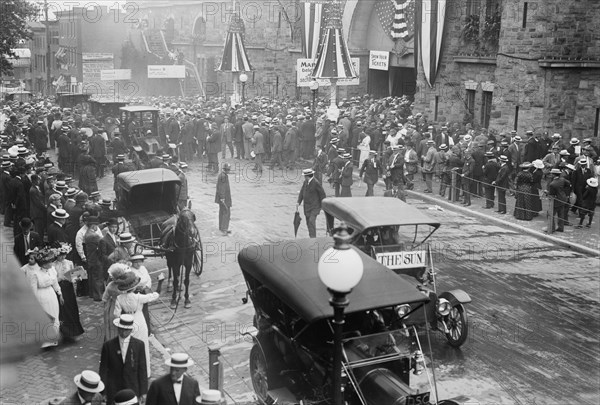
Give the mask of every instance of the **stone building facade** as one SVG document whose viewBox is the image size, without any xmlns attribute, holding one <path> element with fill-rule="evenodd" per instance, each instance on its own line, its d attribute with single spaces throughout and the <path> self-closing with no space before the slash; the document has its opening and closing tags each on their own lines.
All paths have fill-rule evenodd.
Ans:
<svg viewBox="0 0 600 405">
<path fill-rule="evenodd" d="M 441 60 L 438 76 L 432 89 L 424 80 L 423 71 L 419 67 L 415 108 L 427 111 L 430 119 L 440 122 L 453 121 L 468 122 L 498 131 L 518 130 L 521 134 L 527 130 L 562 134 L 564 138 L 599 136 L 600 100 L 600 2 L 569 0 L 538 0 L 534 1 L 512 0 L 454 0 L 448 3 Z"/>
</svg>

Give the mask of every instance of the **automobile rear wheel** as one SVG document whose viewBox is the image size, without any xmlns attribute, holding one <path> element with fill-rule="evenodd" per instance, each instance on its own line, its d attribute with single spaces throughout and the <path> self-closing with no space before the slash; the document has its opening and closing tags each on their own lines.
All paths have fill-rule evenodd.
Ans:
<svg viewBox="0 0 600 405">
<path fill-rule="evenodd" d="M 254 345 L 251 350 L 249 363 L 250 369 L 250 375 L 253 387 L 254 390 L 258 398 L 258 403 L 262 405 L 267 404 L 268 394 L 268 388 L 267 365 L 265 357 L 261 349 L 258 345 Z"/>
<path fill-rule="evenodd" d="M 451 308 L 449 315 L 448 313 L 444 320 L 449 331 L 446 335 L 449 344 L 454 347 L 459 347 L 466 341 L 468 333 L 468 324 L 467 315 L 462 305 L 457 305 Z"/>
</svg>

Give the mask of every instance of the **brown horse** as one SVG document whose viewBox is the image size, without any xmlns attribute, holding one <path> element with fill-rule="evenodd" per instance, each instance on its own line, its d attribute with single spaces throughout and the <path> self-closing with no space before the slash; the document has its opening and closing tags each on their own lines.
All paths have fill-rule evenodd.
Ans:
<svg viewBox="0 0 600 405">
<path fill-rule="evenodd" d="M 166 254 L 167 265 L 169 272 L 168 284 L 173 274 L 173 290 L 171 304 L 171 308 L 176 308 L 180 297 L 181 287 L 182 281 L 185 287 L 185 297 L 184 308 L 191 308 L 191 301 L 189 298 L 189 277 L 192 267 L 199 267 L 196 273 L 199 277 L 202 267 L 201 258 L 198 257 L 197 252 L 202 250 L 201 238 L 195 223 L 196 218 L 194 213 L 188 209 L 184 209 L 177 215 L 167 220 L 163 225 L 163 247 L 167 250 Z M 180 278 L 182 267 L 185 267 L 185 274 L 184 278 Z"/>
</svg>

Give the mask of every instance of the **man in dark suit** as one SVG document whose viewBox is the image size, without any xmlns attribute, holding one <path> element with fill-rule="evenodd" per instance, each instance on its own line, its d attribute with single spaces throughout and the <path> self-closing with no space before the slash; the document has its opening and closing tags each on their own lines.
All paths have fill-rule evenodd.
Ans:
<svg viewBox="0 0 600 405">
<path fill-rule="evenodd" d="M 550 174 L 554 177 L 550 181 L 544 194 L 554 198 L 552 226 L 551 232 L 564 232 L 564 226 L 567 221 L 568 205 L 569 192 L 571 184 L 568 180 L 561 176 L 561 169 L 556 168 L 551 170 Z"/>
<path fill-rule="evenodd" d="M 30 213 L 30 217 L 32 220 L 36 231 L 42 238 L 45 233 L 45 230 L 47 222 L 47 209 L 44 202 L 45 200 L 40 188 L 40 180 L 38 175 L 34 174 L 31 177 L 32 185 L 29 191 Z"/>
<path fill-rule="evenodd" d="M 497 175 L 496 180 L 491 184 L 496 187 L 498 194 L 498 208 L 497 212 L 501 214 L 506 214 L 506 191 L 509 186 L 509 178 L 511 171 L 512 171 L 508 162 L 508 157 L 502 154 L 499 159 L 500 159 L 500 168 Z"/>
<path fill-rule="evenodd" d="M 101 354 L 99 373 L 106 386 L 106 396 L 108 405 L 113 404 L 115 395 L 118 391 L 128 388 L 134 391 L 139 398 L 146 394 L 148 388 L 147 365 L 144 342 L 140 340 L 130 336 L 134 327 L 134 320 L 133 315 L 127 314 L 123 314 L 112 322 L 117 326 L 118 336 L 105 342 L 102 347 Z"/>
<path fill-rule="evenodd" d="M 367 190 L 365 196 L 373 196 L 374 194 L 373 188 L 382 173 L 381 166 L 380 162 L 376 159 L 377 151 L 371 150 L 369 153 L 369 158 L 364 161 L 360 171 L 359 175 L 367 186 Z"/>
<path fill-rule="evenodd" d="M 217 179 L 217 182 L 215 198 L 215 203 L 219 204 L 219 229 L 225 237 L 226 235 L 232 232 L 229 229 L 229 225 L 231 214 L 232 201 L 228 175 L 230 172 L 231 168 L 228 163 L 224 163 L 222 170 Z"/>
<path fill-rule="evenodd" d="M 89 154 L 93 157 L 97 164 L 96 167 L 96 177 L 100 178 L 104 178 L 104 171 L 106 159 L 106 142 L 100 132 L 101 131 L 96 131 L 90 140 L 89 145 Z"/>
<path fill-rule="evenodd" d="M 195 404 L 195 400 L 200 394 L 199 384 L 196 380 L 184 374 L 191 365 L 195 364 L 186 353 L 174 353 L 169 360 L 164 363 L 170 367 L 170 372 L 152 382 L 147 393 L 146 405 L 191 405 Z"/>
<path fill-rule="evenodd" d="M 305 180 L 300 191 L 297 202 L 297 207 L 304 201 L 304 213 L 305 215 L 310 238 L 316 238 L 316 219 L 321 210 L 321 202 L 326 196 L 322 186 L 314 177 L 314 169 L 304 169 L 303 173 Z"/>
<path fill-rule="evenodd" d="M 67 397 L 58 404 L 61 405 L 80 405 L 84 404 L 99 405 L 104 403 L 101 395 L 100 394 L 104 389 L 104 385 L 98 374 L 90 370 L 86 370 L 74 377 L 74 382 L 77 388 L 77 392 Z"/>
<path fill-rule="evenodd" d="M 352 155 L 350 153 L 346 153 L 341 156 L 344 161 L 343 165 L 341 167 L 340 181 L 341 187 L 340 197 L 352 197 L 351 188 L 353 182 L 353 165 L 351 159 Z"/>
<path fill-rule="evenodd" d="M 489 151 L 485 153 L 487 160 L 483 168 L 483 177 L 485 193 L 486 203 L 484 208 L 488 209 L 494 207 L 495 193 L 495 187 L 491 185 L 497 178 L 498 172 L 500 168 L 497 162 L 493 151 Z"/>
<path fill-rule="evenodd" d="M 40 248 L 43 246 L 43 242 L 42 238 L 38 233 L 31 230 L 33 225 L 30 219 L 24 216 L 19 223 L 22 232 L 15 237 L 13 251 L 22 265 L 25 265 L 28 261 L 26 252 L 31 249 L 32 250 L 37 247 Z"/>
<path fill-rule="evenodd" d="M 65 224 L 70 215 L 64 210 L 60 208 L 51 213 L 54 220 L 54 222 L 49 225 L 47 230 L 48 242 L 49 244 L 53 244 L 55 242 L 63 242 L 67 243 L 68 241 L 67 233 L 65 229 Z"/>
<path fill-rule="evenodd" d="M 577 159 L 579 165 L 573 172 L 571 177 L 572 179 L 572 186 L 573 192 L 576 196 L 576 200 L 572 207 L 571 206 L 571 211 L 575 213 L 579 207 L 581 209 L 582 199 L 583 193 L 586 186 L 586 182 L 588 178 L 593 177 L 593 172 L 587 166 L 587 159 L 584 155 Z"/>
</svg>

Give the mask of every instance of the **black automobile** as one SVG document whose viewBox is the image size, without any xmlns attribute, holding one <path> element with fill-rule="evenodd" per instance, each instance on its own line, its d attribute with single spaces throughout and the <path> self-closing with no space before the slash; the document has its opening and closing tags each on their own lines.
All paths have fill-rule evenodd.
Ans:
<svg viewBox="0 0 600 405">
<path fill-rule="evenodd" d="M 251 381 L 260 404 L 331 404 L 333 359 L 333 310 L 329 302 L 330 294 L 319 278 L 317 269 L 319 258 L 332 243 L 331 237 L 290 241 L 277 244 L 247 247 L 239 252 L 238 260 L 255 310 L 254 327 L 250 333 L 254 341 L 249 360 Z M 349 293 L 342 336 L 343 347 L 342 374 L 343 398 L 349 405 L 459 404 L 453 400 L 435 401 L 434 381 L 427 367 L 422 345 L 415 327 L 406 325 L 404 319 L 411 314 L 400 310 L 407 304 L 415 311 L 427 305 L 430 297 L 363 252 L 351 246 L 357 251 L 363 263 L 363 275 L 359 284 Z M 420 383 L 413 377 L 419 375 Z"/>
</svg>

